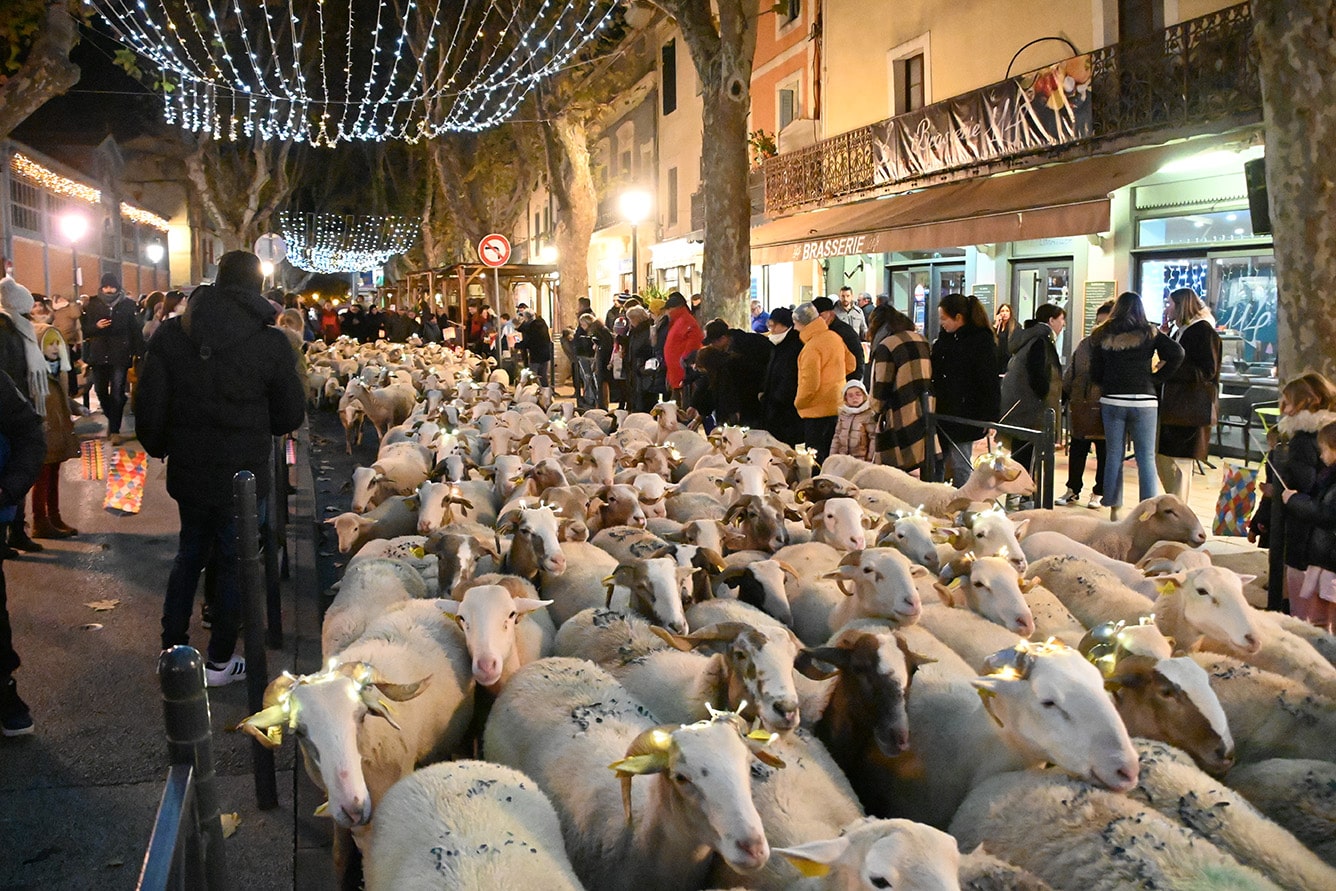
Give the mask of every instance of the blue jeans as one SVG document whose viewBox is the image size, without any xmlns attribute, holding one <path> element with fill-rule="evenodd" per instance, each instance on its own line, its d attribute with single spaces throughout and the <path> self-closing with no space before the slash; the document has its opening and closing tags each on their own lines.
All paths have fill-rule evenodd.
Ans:
<svg viewBox="0 0 1336 891">
<path fill-rule="evenodd" d="M 1154 459 L 1157 430 L 1158 407 L 1154 403 L 1144 407 L 1130 407 L 1101 404 L 1101 411 L 1108 452 L 1106 462 L 1103 496 L 1103 506 L 1113 507 L 1122 506 L 1123 468 L 1127 438 L 1130 434 L 1139 476 L 1139 502 L 1158 495 L 1158 482 Z"/>
<path fill-rule="evenodd" d="M 218 664 L 224 663 L 233 656 L 241 622 L 241 599 L 237 534 L 233 505 L 211 506 L 179 501 L 178 506 L 181 527 L 178 552 L 168 580 L 162 620 L 162 644 L 164 648 L 187 642 L 196 591 L 201 573 L 207 563 L 213 561 L 216 573 L 217 599 L 212 611 L 212 624 L 207 659 Z"/>
</svg>

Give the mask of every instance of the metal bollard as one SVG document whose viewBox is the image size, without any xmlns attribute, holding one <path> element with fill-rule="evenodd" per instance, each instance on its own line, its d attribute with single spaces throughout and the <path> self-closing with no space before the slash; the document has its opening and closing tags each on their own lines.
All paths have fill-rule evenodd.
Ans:
<svg viewBox="0 0 1336 891">
<path fill-rule="evenodd" d="M 936 419 L 932 394 L 925 392 L 920 397 L 920 410 L 925 421 L 925 456 L 920 476 L 925 481 L 932 481 L 936 479 L 936 451 L 937 447 L 936 436 Z"/>
<path fill-rule="evenodd" d="M 234 477 L 234 498 L 238 554 L 243 603 L 245 657 L 247 665 L 248 706 L 252 713 L 262 710 L 264 690 L 269 676 L 265 643 L 267 600 L 265 586 L 262 580 L 258 550 L 258 528 L 255 475 L 248 471 L 240 471 Z M 257 805 L 262 810 L 275 808 L 278 804 L 274 753 L 252 739 L 252 756 Z"/>
<path fill-rule="evenodd" d="M 231 886 L 225 855 L 213 755 L 209 709 L 204 680 L 204 658 L 192 647 L 177 645 L 159 656 L 158 671 L 162 695 L 170 764 L 190 766 L 193 770 L 194 804 L 193 820 L 199 834 L 205 883 L 209 891 L 223 891 Z"/>
<path fill-rule="evenodd" d="M 283 644 L 280 574 L 278 554 L 279 545 L 276 524 L 278 500 L 283 489 L 275 468 L 271 472 L 271 483 L 263 508 L 265 516 L 260 530 L 263 536 L 263 560 L 266 596 L 267 646 L 273 649 L 281 649 Z"/>
<path fill-rule="evenodd" d="M 1044 412 L 1039 441 L 1040 453 L 1040 465 L 1042 469 L 1042 480 L 1038 496 L 1040 508 L 1051 509 L 1054 505 L 1054 480 L 1056 473 L 1056 436 L 1057 416 L 1055 410 L 1048 408 Z"/>
</svg>

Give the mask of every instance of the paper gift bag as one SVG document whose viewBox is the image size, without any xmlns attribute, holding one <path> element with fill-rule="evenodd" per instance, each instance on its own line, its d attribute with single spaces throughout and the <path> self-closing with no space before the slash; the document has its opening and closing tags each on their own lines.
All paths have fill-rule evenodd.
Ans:
<svg viewBox="0 0 1336 891">
<path fill-rule="evenodd" d="M 104 440 L 90 440 L 80 444 L 80 459 L 81 477 L 85 480 L 102 480 L 106 478 L 107 470 L 106 444 Z"/>
<path fill-rule="evenodd" d="M 108 465 L 106 494 L 104 500 L 104 509 L 136 514 L 140 511 L 143 498 L 148 459 L 148 454 L 140 450 L 115 449 Z"/>
<path fill-rule="evenodd" d="M 1231 463 L 1224 462 L 1222 474 L 1222 485 L 1216 508 L 1212 531 L 1214 535 L 1246 536 L 1248 520 L 1254 508 L 1258 469 Z"/>
</svg>

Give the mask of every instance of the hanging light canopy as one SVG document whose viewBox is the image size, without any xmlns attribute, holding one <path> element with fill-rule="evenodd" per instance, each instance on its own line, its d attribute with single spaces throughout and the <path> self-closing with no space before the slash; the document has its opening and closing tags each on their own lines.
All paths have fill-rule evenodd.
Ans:
<svg viewBox="0 0 1336 891">
<path fill-rule="evenodd" d="M 290 3 L 225 0 L 90 0 L 118 40 L 162 70 L 166 120 L 215 139 L 237 140 L 241 134 L 331 146 L 343 141 L 420 140 L 453 131 L 479 131 L 506 121 L 537 82 L 559 70 L 612 19 L 619 5 L 613 0 L 569 4 L 563 0 L 403 0 L 399 6 L 375 0 L 298 0 Z"/>
<path fill-rule="evenodd" d="M 420 223 L 416 218 L 399 216 L 348 215 L 286 211 L 279 214 L 280 229 L 288 247 L 287 260 L 296 267 L 316 273 L 343 273 L 369 271 L 381 266 L 395 255 L 405 253 L 415 242 Z"/>
</svg>

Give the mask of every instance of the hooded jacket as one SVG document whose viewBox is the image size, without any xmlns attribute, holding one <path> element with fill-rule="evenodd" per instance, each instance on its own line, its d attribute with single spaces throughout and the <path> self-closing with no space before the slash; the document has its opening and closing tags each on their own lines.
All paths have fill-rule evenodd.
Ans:
<svg viewBox="0 0 1336 891">
<path fill-rule="evenodd" d="M 167 490 L 175 500 L 217 507 L 232 503 L 232 477 L 241 470 L 250 470 L 257 478 L 257 493 L 264 494 L 271 478 L 271 437 L 295 431 L 304 418 L 304 391 L 286 334 L 271 326 L 274 308 L 257 293 L 238 288 L 206 286 L 195 290 L 182 317 L 165 320 L 149 346 L 135 397 L 136 434 L 150 455 L 170 458 L 167 468 Z"/>
<path fill-rule="evenodd" d="M 1009 340 L 1011 355 L 1001 387 L 1001 413 L 1006 424 L 1034 429 L 1041 429 L 1044 409 L 1053 408 L 1060 416 L 1061 381 L 1061 361 L 1056 349 L 1052 329 L 1048 324 L 1039 322 L 1012 335 Z"/>
<path fill-rule="evenodd" d="M 798 332 L 804 347 L 798 357 L 798 382 L 795 405 L 802 418 L 820 418 L 837 416 L 842 402 L 842 393 L 846 377 L 855 369 L 855 360 L 838 334 L 831 330 L 823 319 L 818 317 Z"/>
</svg>

